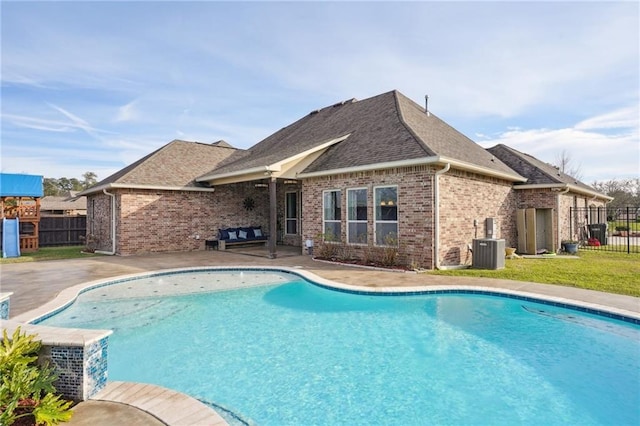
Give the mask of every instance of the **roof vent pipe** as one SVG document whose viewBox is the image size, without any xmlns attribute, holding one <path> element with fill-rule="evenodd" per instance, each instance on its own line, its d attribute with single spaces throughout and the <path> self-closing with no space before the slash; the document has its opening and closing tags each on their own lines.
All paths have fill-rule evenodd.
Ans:
<svg viewBox="0 0 640 426">
<path fill-rule="evenodd" d="M 425 111 L 428 117 L 429 116 L 430 116 L 429 110 L 428 109 L 428 105 L 429 95 L 425 95 Z"/>
</svg>

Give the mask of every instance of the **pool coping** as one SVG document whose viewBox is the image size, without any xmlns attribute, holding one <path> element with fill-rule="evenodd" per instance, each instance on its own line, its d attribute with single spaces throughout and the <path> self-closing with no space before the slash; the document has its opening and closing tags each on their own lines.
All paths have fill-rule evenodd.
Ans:
<svg viewBox="0 0 640 426">
<path fill-rule="evenodd" d="M 408 295 L 462 293 L 492 295 L 525 300 L 563 307 L 632 323 L 640 324 L 640 313 L 624 309 L 587 301 L 528 291 L 468 284 L 450 285 L 452 284 L 403 287 L 383 286 L 379 287 L 361 286 L 346 284 L 324 278 L 301 267 L 237 266 L 202 266 L 165 269 L 117 276 L 83 283 L 64 289 L 51 301 L 39 307 L 16 316 L 11 321 L 28 323 L 39 322 L 53 315 L 73 303 L 80 294 L 90 290 L 117 283 L 149 277 L 184 273 L 210 271 L 265 271 L 290 273 L 301 277 L 317 285 L 339 291 L 357 294 L 381 295 Z"/>
<path fill-rule="evenodd" d="M 91 398 L 91 400 L 121 403 L 134 407 L 149 414 L 167 425 L 200 425 L 223 426 L 228 424 L 216 411 L 198 400 L 186 394 L 175 391 L 168 388 L 150 384 L 116 381 L 108 383 L 106 387 Z"/>
<path fill-rule="evenodd" d="M 619 308 L 586 301 L 527 291 L 468 284 L 456 285 L 435 285 L 395 287 L 376 287 L 345 284 L 324 278 L 301 267 L 237 266 L 202 266 L 165 269 L 117 276 L 78 284 L 63 290 L 52 300 L 37 308 L 23 313 L 8 321 L 2 321 L 3 325 L 22 323 L 34 328 L 45 327 L 31 322 L 45 319 L 70 305 L 81 293 L 97 288 L 117 283 L 141 278 L 174 274 L 205 271 L 262 271 L 291 273 L 307 280 L 316 285 L 339 291 L 357 294 L 400 296 L 405 295 L 462 293 L 469 294 L 484 294 L 525 300 L 563 307 L 625 321 L 640 325 L 640 313 Z M 89 399 L 122 403 L 144 411 L 157 418 L 168 425 L 178 425 L 185 424 L 185 417 L 179 417 L 180 413 L 191 412 L 192 408 L 200 413 L 203 405 L 210 416 L 204 414 L 197 424 L 227 425 L 217 411 L 194 398 L 179 392 L 153 385 L 124 382 L 108 382 L 105 388 Z M 164 403 L 154 402 L 157 395 L 172 396 L 166 398 L 159 396 Z M 187 401 L 194 402 L 192 406 Z M 187 404 L 189 409 L 184 409 Z"/>
</svg>

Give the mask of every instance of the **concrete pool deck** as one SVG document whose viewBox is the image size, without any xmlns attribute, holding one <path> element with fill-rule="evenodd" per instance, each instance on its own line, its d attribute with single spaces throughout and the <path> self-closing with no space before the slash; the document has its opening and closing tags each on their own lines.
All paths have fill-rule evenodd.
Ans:
<svg viewBox="0 0 640 426">
<path fill-rule="evenodd" d="M 433 287 L 457 285 L 521 292 L 545 297 L 566 299 L 588 305 L 598 305 L 622 314 L 629 313 L 634 317 L 640 317 L 640 298 L 599 292 L 568 287 L 497 279 L 437 276 L 428 274 L 405 273 L 355 267 L 316 261 L 305 255 L 299 255 L 299 249 L 279 248 L 279 258 L 273 259 L 237 251 L 205 251 L 153 254 L 126 257 L 114 256 L 100 256 L 62 260 L 24 263 L 4 264 L 0 266 L 0 292 L 13 292 L 11 299 L 11 318 L 37 308 L 53 299 L 63 289 L 83 283 L 118 276 L 166 269 L 209 266 L 264 266 L 297 268 L 317 275 L 325 279 L 350 285 L 376 288 L 403 287 Z M 149 425 L 178 423 L 167 423 L 148 413 L 142 408 L 135 408 L 121 400 L 116 403 L 91 400 L 77 405 L 75 409 L 76 413 L 69 425 L 89 425 L 96 426 L 122 424 L 118 419 L 134 416 L 136 420 L 127 424 Z M 552 265 L 553 260 L 542 259 L 529 261 L 547 261 Z M 209 422 L 190 424 L 215 424 Z"/>
</svg>

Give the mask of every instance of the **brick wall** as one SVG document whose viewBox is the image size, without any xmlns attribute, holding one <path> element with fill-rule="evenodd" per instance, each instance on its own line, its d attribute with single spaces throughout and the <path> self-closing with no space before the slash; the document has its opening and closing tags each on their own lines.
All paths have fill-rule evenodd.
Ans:
<svg viewBox="0 0 640 426">
<path fill-rule="evenodd" d="M 360 172 L 306 179 L 303 183 L 302 196 L 302 239 L 313 239 L 316 246 L 321 242 L 323 209 L 323 190 L 340 189 L 342 192 L 342 241 L 346 243 L 346 190 L 350 188 L 367 188 L 368 206 L 367 214 L 368 220 L 368 242 L 374 242 L 374 234 L 373 188 L 377 186 L 398 185 L 398 234 L 400 261 L 406 264 L 413 263 L 422 267 L 430 267 L 432 262 L 433 218 L 433 168 L 426 166 L 417 166 L 376 171 Z M 354 254 L 361 257 L 363 247 L 354 245 Z"/>
<path fill-rule="evenodd" d="M 516 225 L 515 220 L 516 198 L 513 192 L 511 183 L 503 180 L 452 169 L 440 176 L 440 263 L 444 266 L 464 264 L 470 264 L 472 259 L 468 247 L 474 238 L 486 238 L 485 218 L 494 218 L 497 223 L 497 232 L 494 238 L 505 239 L 506 247 L 513 247 L 517 242 Z"/>
<path fill-rule="evenodd" d="M 216 235 L 219 228 L 256 225 L 268 230 L 269 224 L 269 200 L 267 188 L 255 188 L 253 182 L 216 187 L 215 192 L 173 191 L 130 189 L 111 190 L 116 196 L 117 209 L 116 228 L 117 254 L 128 255 L 152 252 L 185 251 L 203 249 L 205 239 Z M 99 194 L 88 197 L 87 232 L 95 234 L 99 242 L 98 250 L 111 251 L 111 199 L 107 195 Z M 245 210 L 243 202 L 246 197 L 253 198 L 255 206 L 253 210 Z"/>
<path fill-rule="evenodd" d="M 578 240 L 585 236 L 580 228 L 586 225 L 586 218 L 578 217 L 571 218 L 570 213 L 570 207 L 604 207 L 606 203 L 586 196 L 571 192 L 563 193 L 542 188 L 540 189 L 533 189 L 515 190 L 518 201 L 517 205 L 519 209 L 533 208 L 540 209 L 552 209 L 553 228 L 554 236 L 556 240 L 556 247 L 559 247 L 562 240 Z"/>
</svg>

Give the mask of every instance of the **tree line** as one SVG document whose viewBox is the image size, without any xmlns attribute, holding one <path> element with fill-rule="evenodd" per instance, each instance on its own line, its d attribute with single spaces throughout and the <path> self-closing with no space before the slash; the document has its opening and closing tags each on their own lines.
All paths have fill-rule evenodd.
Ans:
<svg viewBox="0 0 640 426">
<path fill-rule="evenodd" d="M 45 177 L 43 181 L 43 190 L 44 196 L 67 196 L 71 192 L 78 192 L 89 188 L 97 183 L 97 175 L 93 172 L 85 172 L 82 176 L 83 179 L 60 177 L 62 178 L 49 178 Z"/>
</svg>

